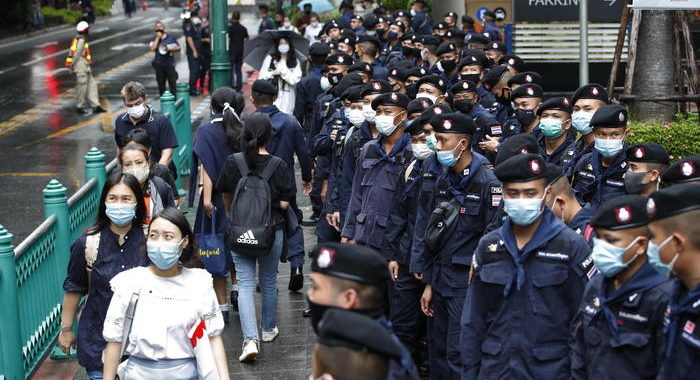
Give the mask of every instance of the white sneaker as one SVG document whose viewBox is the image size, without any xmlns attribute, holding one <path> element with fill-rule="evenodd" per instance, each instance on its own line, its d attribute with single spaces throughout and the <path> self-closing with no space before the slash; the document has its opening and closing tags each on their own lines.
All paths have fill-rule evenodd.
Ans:
<svg viewBox="0 0 700 380">
<path fill-rule="evenodd" d="M 238 360 L 241 362 L 254 361 L 258 353 L 258 346 L 257 341 L 253 339 L 250 339 L 243 343 L 242 353 Z"/>
<path fill-rule="evenodd" d="M 265 342 L 271 342 L 278 336 L 279 332 L 279 331 L 278 327 L 274 327 L 272 330 L 268 331 L 262 331 L 262 341 Z"/>
</svg>

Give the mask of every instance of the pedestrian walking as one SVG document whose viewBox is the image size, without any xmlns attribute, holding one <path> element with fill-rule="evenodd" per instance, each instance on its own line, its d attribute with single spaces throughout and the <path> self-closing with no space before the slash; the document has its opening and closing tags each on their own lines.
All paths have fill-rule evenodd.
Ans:
<svg viewBox="0 0 700 380">
<path fill-rule="evenodd" d="M 282 30 L 291 31 L 298 34 L 299 30 L 291 23 L 291 17 L 286 15 L 285 15 L 283 19 L 282 25 L 278 28 L 278 30 Z"/>
<path fill-rule="evenodd" d="M 123 354 L 129 356 L 124 367 L 122 379 L 154 380 L 158 379 L 193 380 L 207 378 L 229 379 L 225 350 L 221 336 L 224 325 L 212 285 L 212 277 L 204 270 L 197 267 L 201 264 L 195 249 L 194 235 L 184 214 L 175 208 L 167 208 L 155 217 L 149 226 L 146 249 L 151 265 L 126 271 L 109 281 L 114 294 L 107 311 L 102 336 L 108 342 L 104 352 L 104 380 L 114 380 L 119 362 Z"/>
<path fill-rule="evenodd" d="M 295 49 L 291 40 L 286 38 L 280 38 L 275 40 L 275 50 L 264 59 L 259 74 L 258 79 L 265 80 L 270 80 L 277 88 L 277 96 L 274 103 L 282 112 L 293 115 L 295 103 L 295 89 L 302 76 L 301 64 L 297 58 Z"/>
<path fill-rule="evenodd" d="M 203 17 L 200 29 L 201 43 L 200 72 L 199 83 L 201 92 L 206 88 L 211 93 L 211 77 L 210 72 L 212 47 L 211 44 L 211 30 L 209 20 Z"/>
<path fill-rule="evenodd" d="M 241 91 L 243 82 L 243 78 L 241 69 L 243 62 L 244 43 L 249 39 L 248 29 L 240 23 L 240 12 L 234 11 L 231 16 L 231 21 L 228 27 L 229 45 L 229 53 L 231 76 L 232 81 L 231 85 L 236 91 Z"/>
<path fill-rule="evenodd" d="M 154 26 L 155 38 L 149 44 L 149 50 L 154 53 L 154 58 L 152 62 L 152 66 L 155 70 L 159 91 L 159 95 L 162 96 L 166 89 L 165 85 L 167 81 L 171 94 L 176 94 L 176 84 L 178 77 L 177 71 L 175 69 L 175 62 L 174 53 L 182 50 L 175 37 L 165 32 L 165 25 L 159 21 Z"/>
<path fill-rule="evenodd" d="M 318 38 L 323 29 L 323 25 L 320 23 L 320 19 L 318 15 L 312 14 L 309 19 L 309 23 L 304 29 L 304 36 L 309 42 L 309 46 L 311 46 L 315 43 L 320 41 Z"/>
<path fill-rule="evenodd" d="M 190 96 L 196 96 L 201 95 L 201 91 L 197 87 L 197 83 L 200 77 L 201 65 L 201 53 L 202 49 L 201 40 L 201 34 L 199 27 L 201 24 L 201 19 L 197 16 L 185 11 L 183 22 L 183 31 L 186 43 L 186 53 L 188 62 L 189 74 L 189 80 Z"/>
<path fill-rule="evenodd" d="M 85 21 L 81 21 L 76 25 L 77 36 L 72 39 L 69 50 L 69 54 L 66 60 L 66 65 L 71 73 L 75 73 L 77 78 L 76 93 L 77 104 L 76 102 L 77 112 L 83 114 L 107 112 L 100 105 L 97 84 L 92 74 L 91 66 L 92 62 L 92 57 L 87 39 L 89 31 L 89 24 Z"/>
<path fill-rule="evenodd" d="M 61 330 L 58 340 L 61 350 L 66 354 L 70 354 L 70 350 L 77 347 L 78 363 L 87 370 L 87 377 L 92 380 L 99 380 L 103 378 L 102 353 L 107 343 L 98 332 L 102 329 L 109 304 L 113 294 L 108 282 L 119 273 L 130 268 L 148 265 L 148 260 L 145 255 L 145 239 L 142 227 L 142 223 L 146 215 L 146 208 L 141 187 L 133 175 L 120 172 L 108 177 L 100 197 L 97 217 L 94 225 L 81 235 L 72 243 L 66 278 L 63 284 L 64 295 L 61 318 Z M 74 335 L 73 328 L 82 296 L 88 296 L 78 319 L 78 338 Z"/>
<path fill-rule="evenodd" d="M 259 14 L 261 21 L 258 30 L 258 34 L 262 33 L 263 31 L 268 30 L 275 29 L 275 23 L 273 19 L 269 15 L 269 7 L 266 5 L 259 5 Z"/>
<path fill-rule="evenodd" d="M 152 149 L 152 143 L 147 131 L 141 128 L 135 128 L 128 132 L 125 138 L 126 142 L 124 146 L 135 144 L 144 146 L 148 150 L 149 164 L 149 176 L 158 176 L 170 186 L 173 195 L 178 195 L 178 189 L 173 176 L 168 166 L 155 162 L 150 159 L 150 153 Z"/>
</svg>

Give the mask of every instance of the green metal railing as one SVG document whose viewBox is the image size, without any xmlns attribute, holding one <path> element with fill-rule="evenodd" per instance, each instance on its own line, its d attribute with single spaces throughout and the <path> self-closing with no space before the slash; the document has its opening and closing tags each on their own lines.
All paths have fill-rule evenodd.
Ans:
<svg viewBox="0 0 700 380">
<path fill-rule="evenodd" d="M 161 98 L 161 112 L 169 117 L 175 131 L 179 146 L 175 150 L 173 157 L 173 161 L 178 170 L 178 177 L 176 181 L 180 198 L 185 195 L 185 191 L 182 187 L 181 182 L 181 176 L 189 176 L 192 151 L 192 132 L 190 108 L 189 85 L 185 83 L 177 83 L 177 96 L 173 96 L 169 91 L 165 91 Z"/>
</svg>

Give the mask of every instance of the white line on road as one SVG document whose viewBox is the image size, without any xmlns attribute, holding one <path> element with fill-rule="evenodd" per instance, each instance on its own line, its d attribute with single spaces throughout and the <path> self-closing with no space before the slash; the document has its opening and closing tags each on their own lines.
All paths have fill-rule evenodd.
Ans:
<svg viewBox="0 0 700 380">
<path fill-rule="evenodd" d="M 100 27 L 102 28 L 93 29 L 95 30 L 90 30 L 90 33 L 94 34 L 110 30 L 110 27 Z"/>
<path fill-rule="evenodd" d="M 37 46 L 37 48 L 42 48 L 58 44 L 58 41 L 51 41 L 53 42 L 48 42 Z"/>
<path fill-rule="evenodd" d="M 47 74 L 50 76 L 52 76 L 57 74 L 61 72 L 68 71 L 70 70 L 66 67 L 62 67 L 57 69 L 56 69 Z"/>
<path fill-rule="evenodd" d="M 13 66 L 13 67 L 8 68 L 4 70 L 0 70 L 0 75 L 13 70 L 17 68 L 17 66 Z"/>
<path fill-rule="evenodd" d="M 127 44 L 122 44 L 114 46 L 109 49 L 119 51 L 126 49 L 126 48 L 137 47 L 143 47 L 147 46 L 146 43 L 125 43 Z"/>
</svg>

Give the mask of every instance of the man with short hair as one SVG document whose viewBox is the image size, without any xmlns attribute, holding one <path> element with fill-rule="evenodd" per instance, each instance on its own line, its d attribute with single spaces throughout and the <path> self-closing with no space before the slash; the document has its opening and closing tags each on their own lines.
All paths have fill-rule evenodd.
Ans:
<svg viewBox="0 0 700 380">
<path fill-rule="evenodd" d="M 258 30 L 258 35 L 264 31 L 268 30 L 275 29 L 274 21 L 269 15 L 269 6 L 263 4 L 258 7 L 259 9 L 259 14 L 261 21 Z"/>
<path fill-rule="evenodd" d="M 663 172 L 661 179 L 663 184 L 673 186 L 682 183 L 700 183 L 700 155 L 692 155 L 683 158 L 677 161 Z"/>
<path fill-rule="evenodd" d="M 592 118 L 596 111 L 603 106 L 609 103 L 609 97 L 606 89 L 602 85 L 596 84 L 587 84 L 576 90 L 572 96 L 571 101 L 573 105 L 572 122 L 572 126 L 580 135 L 574 146 L 574 157 L 564 168 L 565 172 L 570 176 L 574 167 L 580 158 L 593 150 L 593 144 L 595 137 L 592 132 L 593 128 L 590 124 Z"/>
<path fill-rule="evenodd" d="M 644 196 L 648 196 L 661 187 L 661 175 L 669 165 L 669 154 L 663 146 L 655 143 L 644 143 L 629 147 L 626 152 L 627 162 L 629 166 L 624 176 L 625 189 L 628 194 L 639 194 Z"/>
<path fill-rule="evenodd" d="M 178 75 L 175 69 L 175 62 L 174 53 L 182 50 L 175 37 L 165 32 L 165 26 L 161 21 L 156 21 L 154 31 L 156 35 L 154 39 L 149 44 L 149 50 L 154 53 L 153 66 L 156 72 L 156 78 L 159 90 L 159 95 L 162 96 L 166 89 L 165 85 L 167 81 L 171 94 L 175 95 L 177 91 L 176 86 Z"/>
<path fill-rule="evenodd" d="M 355 46 L 355 52 L 358 60 L 365 63 L 369 63 L 372 67 L 372 79 L 379 80 L 386 80 L 388 76 L 388 70 L 382 66 L 378 59 L 381 45 L 379 41 L 376 37 L 368 35 L 363 35 L 358 38 L 358 40 Z"/>
<path fill-rule="evenodd" d="M 243 84 L 243 78 L 241 69 L 243 61 L 244 44 L 249 38 L 247 28 L 240 23 L 240 12 L 234 11 L 231 17 L 231 21 L 228 27 L 229 48 L 230 70 L 232 83 L 231 84 L 234 89 L 240 92 Z"/>
<path fill-rule="evenodd" d="M 427 15 L 426 8 L 426 4 L 425 0 L 416 0 L 411 3 L 410 9 L 412 27 L 415 33 L 423 35 L 428 35 L 432 34 L 432 19 Z"/>
<path fill-rule="evenodd" d="M 560 166 L 565 166 L 573 157 L 574 151 L 572 146 L 573 142 L 568 131 L 571 127 L 571 104 L 567 97 L 556 97 L 543 102 L 536 111 L 539 118 L 539 123 L 538 128 L 540 132 L 538 139 L 538 143 L 540 147 L 540 153 L 547 163 L 551 163 Z"/>
</svg>

